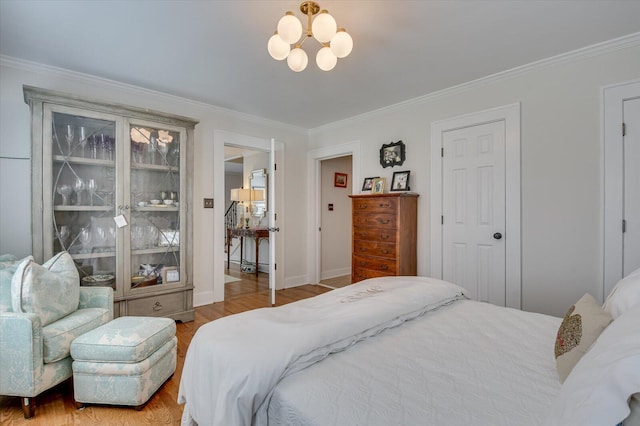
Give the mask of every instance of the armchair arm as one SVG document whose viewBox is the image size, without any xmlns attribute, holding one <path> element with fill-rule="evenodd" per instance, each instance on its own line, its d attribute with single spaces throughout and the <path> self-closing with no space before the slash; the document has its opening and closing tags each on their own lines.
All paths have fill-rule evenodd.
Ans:
<svg viewBox="0 0 640 426">
<path fill-rule="evenodd" d="M 80 287 L 80 292 L 79 309 L 96 307 L 99 308 L 105 308 L 109 310 L 110 315 L 110 319 L 113 319 L 113 306 L 114 302 L 113 289 L 110 287 Z"/>
<path fill-rule="evenodd" d="M 0 314 L 0 363 L 2 370 L 0 377 L 0 395 L 35 396 L 37 389 L 37 381 L 42 376 L 43 368 L 43 352 L 42 329 L 40 318 L 36 314 L 26 313 L 5 312 Z"/>
</svg>

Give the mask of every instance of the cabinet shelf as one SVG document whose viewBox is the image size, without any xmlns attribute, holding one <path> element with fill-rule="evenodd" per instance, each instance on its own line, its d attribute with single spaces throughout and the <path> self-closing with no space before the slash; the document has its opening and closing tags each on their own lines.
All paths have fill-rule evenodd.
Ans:
<svg viewBox="0 0 640 426">
<path fill-rule="evenodd" d="M 53 155 L 53 161 L 57 163 L 62 163 L 67 162 L 71 164 L 76 164 L 96 166 L 111 167 L 111 168 L 115 167 L 115 163 L 113 160 L 91 159 L 93 158 L 77 157 L 73 156 L 69 157 L 61 155 Z"/>
<path fill-rule="evenodd" d="M 111 251 L 107 252 L 85 253 L 76 253 L 70 252 L 71 255 L 73 259 L 77 260 L 96 259 L 104 258 L 115 257 L 116 255 L 115 251 Z"/>
<path fill-rule="evenodd" d="M 65 211 L 69 212 L 80 211 L 93 211 L 104 212 L 109 211 L 114 209 L 114 206 L 94 206 L 72 205 L 54 205 L 54 211 Z"/>
<path fill-rule="evenodd" d="M 171 252 L 180 252 L 180 246 L 160 246 L 158 247 L 132 250 L 132 255 L 156 254 L 160 253 Z"/>
<path fill-rule="evenodd" d="M 165 172 L 167 171 L 178 172 L 179 168 L 175 166 L 161 165 L 141 163 L 135 162 L 131 162 L 131 169 L 135 170 L 158 171 Z"/>
</svg>

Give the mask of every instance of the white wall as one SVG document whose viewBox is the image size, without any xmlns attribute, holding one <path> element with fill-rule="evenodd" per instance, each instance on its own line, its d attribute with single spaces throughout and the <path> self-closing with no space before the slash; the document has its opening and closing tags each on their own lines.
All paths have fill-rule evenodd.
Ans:
<svg viewBox="0 0 640 426">
<path fill-rule="evenodd" d="M 321 201 L 320 205 L 321 213 L 321 252 L 320 279 L 326 279 L 351 274 L 351 199 L 348 197 L 351 193 L 353 175 L 352 174 L 352 156 L 346 156 L 321 161 Z M 334 177 L 336 172 L 347 174 L 347 188 L 334 187 Z M 333 204 L 333 211 L 329 211 L 328 207 L 329 203 Z"/>
<path fill-rule="evenodd" d="M 640 78 L 640 46 L 636 43 L 611 49 L 575 54 L 417 99 L 406 103 L 312 130 L 309 149 L 318 149 L 355 140 L 361 140 L 361 176 L 383 176 L 389 181 L 394 170 L 411 170 L 411 189 L 420 194 L 418 209 L 418 275 L 429 275 L 429 228 L 430 124 L 435 121 L 517 102 L 521 102 L 522 250 L 522 309 L 563 316 L 570 305 L 587 292 L 600 300 L 602 292 L 601 143 L 601 94 L 603 86 Z M 402 140 L 406 145 L 407 160 L 401 168 L 382 168 L 379 164 L 379 149 L 382 144 Z"/>
<path fill-rule="evenodd" d="M 195 130 L 194 199 L 194 304 L 199 305 L 214 301 L 214 283 L 223 288 L 224 260 L 224 187 L 222 182 L 223 170 L 219 172 L 219 182 L 214 181 L 214 152 L 218 152 L 220 168 L 223 168 L 223 147 L 214 147 L 214 130 L 221 130 L 267 140 L 273 137 L 286 145 L 284 163 L 278 166 L 284 175 L 305 176 L 307 134 L 305 130 L 168 95 L 93 77 L 5 57 L 0 57 L 0 180 L 0 253 L 13 253 L 21 257 L 31 253 L 30 212 L 30 110 L 23 100 L 22 85 L 29 85 L 84 96 L 88 98 L 123 104 L 190 117 L 200 121 Z M 285 241 L 284 271 L 287 283 L 302 284 L 306 276 L 306 227 L 305 216 L 292 215 L 291 220 L 287 220 L 287 232 L 283 234 Z M 306 179 L 284 180 L 284 194 L 280 194 L 282 199 L 288 199 L 286 193 L 299 194 L 305 189 Z M 213 196 L 214 192 L 219 194 L 214 209 L 204 209 L 202 199 Z"/>
</svg>

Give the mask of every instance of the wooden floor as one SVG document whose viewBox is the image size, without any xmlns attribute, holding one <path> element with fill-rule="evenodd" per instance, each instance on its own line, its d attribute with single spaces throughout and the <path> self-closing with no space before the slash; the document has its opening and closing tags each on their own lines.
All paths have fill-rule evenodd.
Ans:
<svg viewBox="0 0 640 426">
<path fill-rule="evenodd" d="M 177 403 L 179 384 L 186 351 L 193 335 L 198 328 L 208 322 L 224 316 L 258 308 L 270 306 L 268 283 L 268 275 L 261 272 L 256 280 L 255 274 L 243 274 L 233 264 L 227 274 L 243 280 L 226 284 L 225 289 L 225 301 L 195 308 L 195 322 L 177 323 L 178 351 L 178 359 L 176 372 L 171 379 L 164 384 L 140 412 L 128 407 L 91 406 L 78 410 L 74 406 L 72 385 L 70 380 L 36 397 L 36 416 L 29 420 L 24 419 L 18 398 L 0 396 L 0 425 L 28 425 L 32 426 L 71 425 L 180 425 L 183 406 Z M 314 285 L 305 285 L 289 289 L 276 291 L 276 305 L 278 306 L 320 294 L 331 290 L 325 287 Z"/>
</svg>

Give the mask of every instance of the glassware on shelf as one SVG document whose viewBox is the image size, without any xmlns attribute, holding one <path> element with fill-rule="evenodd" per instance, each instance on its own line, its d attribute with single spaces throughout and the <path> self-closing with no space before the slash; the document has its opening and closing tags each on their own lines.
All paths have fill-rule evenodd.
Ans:
<svg viewBox="0 0 640 426">
<path fill-rule="evenodd" d="M 98 139 L 97 135 L 90 135 L 88 139 L 89 146 L 91 150 L 91 158 L 93 159 L 97 159 L 98 155 L 97 154 L 97 150 L 99 142 Z"/>
<path fill-rule="evenodd" d="M 171 191 L 169 195 L 171 200 L 175 203 L 176 202 L 178 201 L 178 193 L 175 191 Z"/>
<path fill-rule="evenodd" d="M 90 205 L 93 206 L 94 204 L 94 197 L 96 193 L 97 189 L 97 183 L 95 179 L 91 178 L 88 183 L 87 186 L 90 196 Z"/>
<path fill-rule="evenodd" d="M 169 162 L 167 158 L 168 149 L 169 149 L 168 143 L 167 143 L 161 141 L 157 142 L 158 146 L 158 150 L 161 156 L 161 164 L 165 165 L 169 165 Z"/>
<path fill-rule="evenodd" d="M 115 139 L 105 134 L 101 134 L 100 139 L 102 151 L 102 159 L 113 161 L 113 153 L 114 149 Z"/>
<path fill-rule="evenodd" d="M 70 234 L 69 228 L 67 225 L 63 225 L 59 227 L 58 234 L 58 238 L 61 246 L 64 251 L 66 248 L 66 241 L 68 238 Z"/>
<path fill-rule="evenodd" d="M 145 246 L 148 248 L 153 248 L 157 246 L 158 236 L 159 238 L 159 232 L 158 228 L 154 225 L 147 225 L 145 235 Z"/>
<path fill-rule="evenodd" d="M 68 147 L 68 153 L 70 157 L 72 152 L 72 147 L 74 139 L 74 128 L 72 125 L 68 124 L 67 126 L 66 124 L 66 132 L 65 137 Z"/>
<path fill-rule="evenodd" d="M 78 177 L 77 177 L 75 181 L 74 186 L 73 188 L 76 194 L 76 205 L 82 205 L 82 193 L 85 189 L 85 184 L 84 180 Z"/>
<path fill-rule="evenodd" d="M 56 189 L 57 193 L 61 195 L 62 197 L 62 205 L 66 206 L 70 204 L 70 195 L 73 191 L 73 189 L 70 185 L 64 184 L 63 185 L 59 185 Z"/>
<path fill-rule="evenodd" d="M 170 155 L 171 159 L 171 165 L 174 166 L 179 167 L 180 165 L 180 152 L 179 145 L 174 139 L 173 143 L 174 147 L 171 151 Z"/>
<path fill-rule="evenodd" d="M 90 251 L 89 248 L 92 239 L 92 235 L 91 231 L 89 227 L 84 227 L 80 232 L 78 237 L 80 242 L 82 246 L 82 251 L 83 253 L 87 253 Z"/>
<path fill-rule="evenodd" d="M 148 163 L 151 164 L 156 164 L 156 154 L 158 145 L 157 141 L 157 137 L 152 132 L 148 146 L 149 158 Z"/>
<path fill-rule="evenodd" d="M 81 149 L 81 155 L 82 157 L 86 157 L 86 148 L 87 142 L 86 133 L 86 129 L 84 126 L 80 126 L 79 129 L 79 137 L 78 135 L 79 142 Z"/>
</svg>

